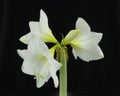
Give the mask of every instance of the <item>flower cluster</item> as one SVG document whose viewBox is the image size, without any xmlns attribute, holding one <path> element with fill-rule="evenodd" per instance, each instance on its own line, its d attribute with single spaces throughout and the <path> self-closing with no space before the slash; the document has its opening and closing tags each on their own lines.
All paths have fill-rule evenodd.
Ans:
<svg viewBox="0 0 120 96">
<path fill-rule="evenodd" d="M 51 29 L 49 28 L 47 15 L 45 13 L 43 10 L 40 10 L 40 17 L 39 22 L 31 21 L 29 23 L 30 28 L 30 32 L 20 38 L 20 41 L 27 45 L 27 49 L 22 50 L 18 49 L 17 51 L 21 58 L 22 57 L 24 60 L 22 66 L 22 71 L 27 74 L 35 76 L 36 82 L 36 86 L 39 88 L 44 85 L 44 83 L 48 81 L 50 77 L 52 77 L 54 82 L 55 87 L 58 87 L 59 81 L 57 76 L 56 73 L 61 67 L 62 65 L 59 61 L 55 60 L 54 57 L 55 52 L 59 47 L 68 45 L 68 44 L 73 48 L 72 51 L 73 54 L 76 60 L 78 57 L 83 60 L 88 62 L 92 60 L 97 60 L 103 58 L 104 56 L 98 44 L 100 41 L 102 37 L 102 33 L 100 33 L 92 32 L 89 26 L 85 20 L 79 17 L 76 22 L 76 25 L 74 30 L 70 30 L 70 32 L 62 39 L 60 43 L 57 40 L 53 35 Z M 47 42 L 56 44 L 51 48 L 49 49 L 45 43 Z"/>
</svg>

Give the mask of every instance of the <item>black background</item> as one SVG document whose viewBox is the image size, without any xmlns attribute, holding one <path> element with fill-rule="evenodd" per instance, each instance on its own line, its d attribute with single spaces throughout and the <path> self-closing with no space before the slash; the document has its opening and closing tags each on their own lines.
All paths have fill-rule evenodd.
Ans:
<svg viewBox="0 0 120 96">
<path fill-rule="evenodd" d="M 56 90 L 54 87 L 52 79 L 51 79 L 40 89 L 36 88 L 35 79 L 34 81 L 33 77 L 25 74 L 21 71 L 22 60 L 15 51 L 18 49 L 23 49 L 27 47 L 19 41 L 19 38 L 30 31 L 28 24 L 29 21 L 39 21 L 39 13 L 40 9 L 44 10 L 48 17 L 49 23 L 50 28 L 52 29 L 53 33 L 57 39 L 61 39 L 60 33 L 67 34 L 70 30 L 75 28 L 75 23 L 78 17 L 84 18 L 90 25 L 92 30 L 98 32 L 103 32 L 103 38 L 99 45 L 104 52 L 105 58 L 97 61 L 93 61 L 88 63 L 83 61 L 79 59 L 76 62 L 71 52 L 71 47 L 69 51 L 68 75 L 68 94 L 75 96 L 86 96 L 90 95 L 99 96 L 120 96 L 120 67 L 119 63 L 120 51 L 120 39 L 119 41 L 120 35 L 119 36 L 120 28 L 120 0 L 77 0 L 79 1 L 73 0 L 68 0 L 70 1 L 64 0 L 47 0 L 49 1 L 41 0 L 0 0 L 0 96 L 55 96 L 58 91 L 58 87 Z"/>
</svg>

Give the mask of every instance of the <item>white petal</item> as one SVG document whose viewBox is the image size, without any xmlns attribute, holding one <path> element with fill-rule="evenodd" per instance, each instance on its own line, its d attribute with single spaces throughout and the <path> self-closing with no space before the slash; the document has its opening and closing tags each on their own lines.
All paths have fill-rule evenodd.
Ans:
<svg viewBox="0 0 120 96">
<path fill-rule="evenodd" d="M 39 39 L 39 38 L 35 36 L 34 39 L 33 37 L 28 46 L 28 49 L 31 53 L 36 54 L 42 54 L 46 56 L 51 53 L 49 51 L 49 50 L 46 44 Z"/>
<path fill-rule="evenodd" d="M 20 38 L 19 40 L 25 44 L 28 44 L 30 40 L 30 39 L 35 35 L 30 32 Z"/>
<path fill-rule="evenodd" d="M 24 59 L 28 60 L 32 58 L 33 57 L 28 50 L 22 50 L 18 49 L 17 52 L 21 58 L 22 57 Z"/>
<path fill-rule="evenodd" d="M 65 37 L 62 42 L 63 45 L 69 44 L 72 40 L 76 38 L 76 37 L 80 32 L 80 30 L 78 29 L 74 30 L 71 30 Z"/>
<path fill-rule="evenodd" d="M 54 67 L 56 71 L 59 70 L 62 65 L 62 64 L 57 61 L 53 58 L 51 57 L 53 56 L 48 56 L 48 60 L 50 64 Z"/>
<path fill-rule="evenodd" d="M 103 34 L 101 33 L 91 32 L 91 38 L 94 38 L 92 39 L 94 43 L 95 42 L 97 44 L 101 41 Z"/>
<path fill-rule="evenodd" d="M 45 82 L 45 80 L 40 80 L 42 79 L 37 76 L 36 79 L 36 84 L 37 88 L 39 88 L 43 86 Z"/>
<path fill-rule="evenodd" d="M 27 50 L 17 50 L 18 54 L 24 59 L 24 61 L 22 65 L 22 71 L 27 74 L 34 75 L 36 74 L 34 73 L 39 73 L 39 71 L 42 75 L 43 72 L 42 72 L 45 68 L 45 67 L 49 70 L 47 63 L 48 61 L 45 57 L 40 54 L 38 55 L 32 54 Z M 45 69 L 44 73 L 46 71 Z"/>
<path fill-rule="evenodd" d="M 40 10 L 40 24 L 39 22 L 40 26 L 40 29 L 41 37 L 44 42 L 50 42 L 57 43 L 58 42 L 54 36 L 53 35 L 50 28 L 49 28 L 47 15 L 45 13 L 43 10 Z"/>
<path fill-rule="evenodd" d="M 47 83 L 48 81 L 49 80 L 51 76 L 50 72 L 49 71 L 46 77 L 45 80 Z"/>
<path fill-rule="evenodd" d="M 30 75 L 34 75 L 35 71 L 38 66 L 37 62 L 36 61 L 36 56 L 34 56 L 27 50 L 17 50 L 18 54 L 24 59 L 22 66 L 22 68 L 21 68 L 23 72 Z"/>
<path fill-rule="evenodd" d="M 78 56 L 83 60 L 86 61 L 97 60 L 103 58 L 104 56 L 102 51 L 98 45 L 98 44 L 102 38 L 102 33 L 90 32 L 90 33 L 89 37 L 85 40 L 74 42 L 71 43 L 71 45 L 73 48 L 73 53 L 76 59 Z"/>
<path fill-rule="evenodd" d="M 37 62 L 34 61 L 36 61 L 36 57 L 31 54 L 30 53 L 28 50 L 17 50 L 18 54 L 24 59 L 22 66 L 22 71 L 27 74 L 32 75 L 34 75 L 35 71 L 38 66 Z"/>
<path fill-rule="evenodd" d="M 83 44 L 85 45 L 81 44 L 82 47 L 74 47 L 73 49 L 73 53 L 76 59 L 79 55 L 79 59 L 80 58 L 83 60 L 88 62 L 92 60 L 97 60 L 103 58 L 104 56 L 102 52 L 102 51 L 99 46 L 92 43 L 87 43 Z"/>
<path fill-rule="evenodd" d="M 41 87 L 45 82 L 47 82 L 50 77 L 50 75 L 53 79 L 55 86 L 56 87 L 58 87 L 58 79 L 56 73 L 56 71 L 59 69 L 55 69 L 54 62 L 52 64 L 49 64 L 52 62 L 49 63 L 49 62 L 41 65 L 45 65 L 41 68 L 37 68 L 40 69 L 39 72 L 39 73 L 43 77 L 38 79 L 37 83 L 37 87 Z M 39 77 L 41 77 L 41 76 L 39 76 L 38 74 Z M 56 62 L 58 61 L 55 62 L 57 64 Z"/>
<path fill-rule="evenodd" d="M 80 34 L 75 38 L 78 39 L 84 40 L 87 39 L 89 37 L 90 33 L 91 30 L 89 25 L 88 24 L 84 19 L 79 17 L 76 22 L 76 29 L 80 29 Z"/>
<path fill-rule="evenodd" d="M 55 60 L 51 58 L 51 60 L 49 57 L 49 61 L 51 65 L 50 68 L 50 73 L 53 79 L 55 87 L 57 88 L 58 86 L 58 82 L 59 84 L 58 80 L 58 76 L 57 78 L 56 72 L 61 68 L 62 64 Z"/>
<path fill-rule="evenodd" d="M 49 29 L 48 23 L 48 19 L 47 16 L 43 10 L 40 10 L 40 21 L 39 19 L 40 23 L 40 29 L 41 31 L 39 32 L 47 32 Z"/>
<path fill-rule="evenodd" d="M 45 82 L 47 82 L 50 77 L 49 70 L 50 66 L 48 62 L 44 64 L 41 64 L 40 68 L 39 66 L 38 69 L 38 73 L 36 70 L 36 75 L 37 83 L 37 87 L 41 87 Z"/>
<path fill-rule="evenodd" d="M 29 62 L 31 61 L 24 60 L 21 68 L 22 69 L 22 73 L 23 72 L 30 75 L 35 75 L 35 71 L 38 65 L 36 64 L 33 63 L 35 62 Z"/>
<path fill-rule="evenodd" d="M 30 42 L 28 46 L 28 49 L 31 53 L 36 54 L 41 54 L 48 59 L 49 63 L 53 65 L 54 67 L 55 65 L 56 70 L 59 70 L 61 66 L 61 64 L 54 59 L 51 55 L 49 50 L 47 46 L 44 42 L 40 41 L 38 37 L 34 37 L 36 38 L 33 38 Z M 57 45 L 56 44 L 56 46 L 57 46 Z"/>
<path fill-rule="evenodd" d="M 58 78 L 56 74 L 56 73 L 61 67 L 63 65 L 51 57 L 48 57 L 48 60 L 50 64 L 50 73 L 53 79 L 55 87 L 58 87 Z"/>
<path fill-rule="evenodd" d="M 30 31 L 34 34 L 39 36 L 40 34 L 40 28 L 39 30 L 40 26 L 39 28 L 39 22 L 30 21 L 29 23 L 30 29 Z"/>
<path fill-rule="evenodd" d="M 50 73 L 52 77 L 54 82 L 54 86 L 57 88 L 59 83 L 58 78 L 56 74 L 56 68 L 55 70 L 54 66 L 50 66 L 51 68 L 50 69 Z"/>
<path fill-rule="evenodd" d="M 91 31 L 90 27 L 86 21 L 82 18 L 79 17 L 76 22 L 76 29 L 80 29 L 80 31 L 85 32 L 90 32 Z"/>
</svg>

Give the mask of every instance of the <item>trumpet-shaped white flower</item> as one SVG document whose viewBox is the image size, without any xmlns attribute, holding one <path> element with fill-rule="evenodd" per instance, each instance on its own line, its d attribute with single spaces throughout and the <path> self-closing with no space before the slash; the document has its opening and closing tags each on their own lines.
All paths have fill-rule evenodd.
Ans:
<svg viewBox="0 0 120 96">
<path fill-rule="evenodd" d="M 88 61 L 101 59 L 102 58 L 104 57 L 103 53 L 98 45 L 98 43 L 99 43 L 101 39 L 103 34 L 101 33 L 92 32 L 89 26 L 85 20 L 81 18 L 78 18 L 77 22 L 76 20 L 76 30 L 73 30 L 69 32 L 63 40 L 62 43 L 64 45 L 70 44 L 73 48 L 73 53 L 75 58 L 77 59 L 77 57 L 81 58 L 83 60 L 88 62 Z"/>
<path fill-rule="evenodd" d="M 50 28 L 49 28 L 47 15 L 45 13 L 43 10 L 40 10 L 40 17 L 39 22 L 37 22 L 33 21 L 29 22 L 30 32 L 20 38 L 20 41 L 26 44 L 28 44 L 32 37 L 33 39 L 34 36 L 38 36 L 40 40 L 45 41 L 43 42 L 48 42 L 57 43 L 58 42 L 55 37 L 54 37 Z"/>
<path fill-rule="evenodd" d="M 45 43 L 39 40 L 38 37 L 34 37 L 33 39 L 32 37 L 32 41 L 31 39 L 28 45 L 28 49 L 26 50 L 17 50 L 18 54 L 24 59 L 22 66 L 22 71 L 27 74 L 35 76 L 36 80 L 36 83 L 38 88 L 44 85 L 44 83 L 48 81 L 50 77 L 52 77 L 54 81 L 55 87 L 59 86 L 58 85 L 58 79 L 56 74 L 57 70 L 59 70 L 61 66 L 62 65 L 58 62 L 52 57 L 48 48 L 45 44 Z"/>
</svg>

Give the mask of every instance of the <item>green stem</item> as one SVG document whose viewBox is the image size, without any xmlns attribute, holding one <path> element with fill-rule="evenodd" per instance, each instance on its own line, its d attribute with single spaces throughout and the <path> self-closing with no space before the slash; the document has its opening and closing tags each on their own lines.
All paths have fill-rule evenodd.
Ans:
<svg viewBox="0 0 120 96">
<path fill-rule="evenodd" d="M 60 94 L 59 92 L 60 96 L 67 96 L 67 60 L 66 51 L 65 47 L 63 47 L 59 49 L 61 50 L 59 51 L 60 53 L 60 62 L 62 65 L 61 69 L 60 70 L 60 90 L 59 88 Z"/>
</svg>

